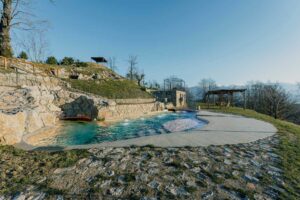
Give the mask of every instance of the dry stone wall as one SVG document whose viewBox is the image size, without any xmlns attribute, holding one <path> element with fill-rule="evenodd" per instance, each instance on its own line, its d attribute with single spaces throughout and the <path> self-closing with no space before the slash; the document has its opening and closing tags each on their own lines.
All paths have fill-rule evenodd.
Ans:
<svg viewBox="0 0 300 200">
<path fill-rule="evenodd" d="M 20 86 L 42 86 L 42 85 L 49 88 L 54 88 L 58 86 L 66 86 L 67 88 L 67 84 L 64 82 L 63 82 L 56 78 L 47 76 L 41 76 L 32 74 L 14 73 L 0 73 L 0 86 L 9 86 L 13 87 Z"/>
<path fill-rule="evenodd" d="M 129 104 L 120 104 L 110 105 L 110 106 L 99 109 L 99 117 L 104 119 L 107 121 L 115 121 L 127 119 L 137 118 L 157 112 L 161 111 L 164 109 L 164 105 L 162 103 L 156 102 L 151 102 L 153 103 L 149 103 Z"/>
</svg>

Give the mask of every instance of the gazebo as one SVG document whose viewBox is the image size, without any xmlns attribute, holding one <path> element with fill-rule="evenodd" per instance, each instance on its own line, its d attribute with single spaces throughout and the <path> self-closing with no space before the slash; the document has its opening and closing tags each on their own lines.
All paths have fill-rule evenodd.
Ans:
<svg viewBox="0 0 300 200">
<path fill-rule="evenodd" d="M 91 57 L 92 61 L 93 60 L 97 63 L 107 63 L 107 60 L 103 57 Z"/>
<path fill-rule="evenodd" d="M 206 98 L 208 106 L 209 109 L 210 105 L 210 97 L 213 96 L 214 102 L 215 104 L 215 97 L 217 94 L 218 98 L 220 107 L 225 104 L 226 104 L 226 107 L 230 107 L 230 105 L 234 102 L 233 95 L 236 93 L 242 93 L 243 97 L 244 104 L 243 106 L 245 110 L 246 106 L 246 89 L 242 88 L 244 89 L 221 89 L 211 90 L 206 93 Z M 224 96 L 227 96 L 227 102 L 225 101 L 224 100 Z"/>
</svg>

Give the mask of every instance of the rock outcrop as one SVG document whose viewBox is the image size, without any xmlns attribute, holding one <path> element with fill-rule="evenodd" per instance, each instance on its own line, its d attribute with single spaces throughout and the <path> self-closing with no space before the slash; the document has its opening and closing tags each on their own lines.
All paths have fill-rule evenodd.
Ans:
<svg viewBox="0 0 300 200">
<path fill-rule="evenodd" d="M 12 88 L 6 87 L 5 88 L 1 87 L 0 94 L 0 144 L 13 144 L 21 142 L 23 135 L 33 133 L 42 129 L 43 128 L 54 126 L 57 121 L 57 117 L 60 112 L 60 108 L 54 105 L 54 96 L 44 87 L 33 86 L 29 87 L 24 87 L 19 89 L 11 87 Z"/>
<path fill-rule="evenodd" d="M 89 99 L 89 98 L 85 96 L 81 96 L 79 97 L 70 103 L 67 103 L 61 106 L 62 112 L 62 116 L 66 118 L 78 117 L 83 116 L 87 117 L 93 120 L 94 118 L 95 120 L 98 116 L 98 109 L 93 99 Z"/>
</svg>

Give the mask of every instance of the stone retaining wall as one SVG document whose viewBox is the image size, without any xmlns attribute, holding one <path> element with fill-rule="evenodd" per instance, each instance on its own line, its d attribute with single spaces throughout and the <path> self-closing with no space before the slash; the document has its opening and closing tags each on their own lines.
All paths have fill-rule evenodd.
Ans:
<svg viewBox="0 0 300 200">
<path fill-rule="evenodd" d="M 115 121 L 127 119 L 131 119 L 138 118 L 143 116 L 152 114 L 156 112 L 163 111 L 165 106 L 161 103 L 157 102 L 150 102 L 152 103 L 148 103 L 128 104 L 120 104 L 110 105 L 110 106 L 99 109 L 99 117 L 104 119 L 107 121 Z"/>
<path fill-rule="evenodd" d="M 156 99 L 154 98 L 149 98 L 145 99 L 114 99 L 115 102 L 120 105 L 127 104 L 145 104 L 152 103 L 156 102 Z"/>
<path fill-rule="evenodd" d="M 12 73 L 0 73 L 0 86 L 9 86 L 13 87 L 25 85 L 28 86 L 39 86 L 43 85 L 49 88 L 53 87 L 62 86 L 66 86 L 66 84 L 58 79 L 54 78 L 55 77 L 44 76 L 40 76 L 32 74 Z"/>
</svg>

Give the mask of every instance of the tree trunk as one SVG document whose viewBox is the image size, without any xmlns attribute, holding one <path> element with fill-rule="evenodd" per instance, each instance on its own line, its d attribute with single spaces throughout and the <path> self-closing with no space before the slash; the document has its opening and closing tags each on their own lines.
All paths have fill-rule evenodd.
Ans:
<svg viewBox="0 0 300 200">
<path fill-rule="evenodd" d="M 10 28 L 12 17 L 12 0 L 4 0 L 3 3 L 3 12 L 1 17 L 0 28 L 0 56 L 11 57 L 13 56 L 13 53 L 11 45 L 10 32 Z"/>
</svg>

